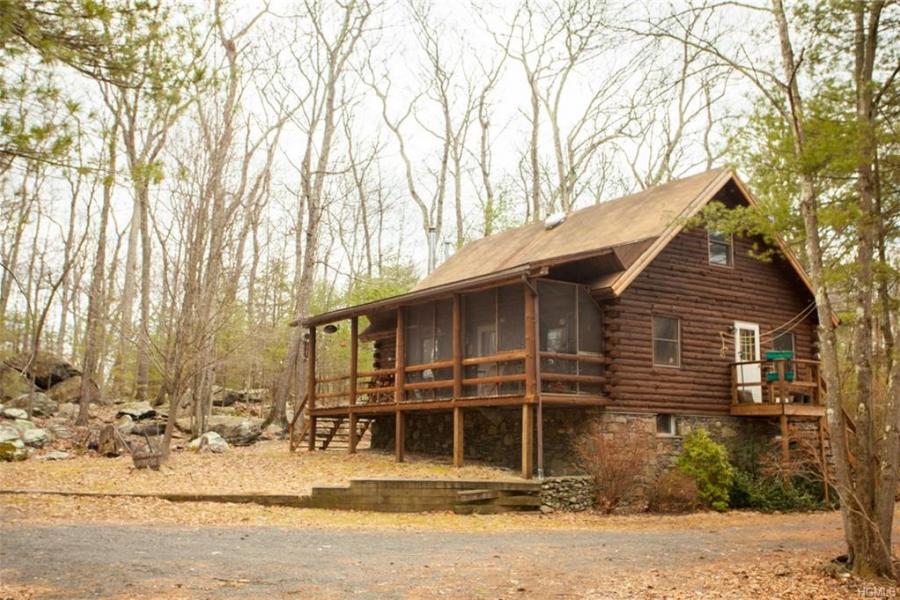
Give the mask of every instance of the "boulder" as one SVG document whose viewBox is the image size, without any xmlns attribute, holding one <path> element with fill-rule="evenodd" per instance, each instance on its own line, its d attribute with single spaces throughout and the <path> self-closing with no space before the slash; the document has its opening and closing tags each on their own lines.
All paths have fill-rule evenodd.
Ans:
<svg viewBox="0 0 900 600">
<path fill-rule="evenodd" d="M 268 390 L 264 388 L 239 390 L 214 386 L 212 402 L 214 406 L 232 406 L 235 402 L 256 403 L 261 402 L 265 397 Z"/>
<path fill-rule="evenodd" d="M 29 392 L 32 388 L 28 380 L 22 374 L 0 362 L 0 400 L 7 400 Z"/>
<path fill-rule="evenodd" d="M 63 439 L 65 440 L 73 438 L 74 432 L 68 427 L 64 425 L 51 425 L 49 429 L 54 437 L 58 439 Z"/>
<path fill-rule="evenodd" d="M 55 401 L 59 403 L 72 403 L 79 404 L 82 391 L 82 377 L 77 375 L 56 384 L 47 390 L 47 394 Z M 96 403 L 100 401 L 100 392 L 98 387 L 92 380 L 89 384 L 89 402 Z"/>
<path fill-rule="evenodd" d="M 16 419 L 12 424 L 13 427 L 16 428 L 20 435 L 24 434 L 24 432 L 36 428 L 35 424 L 31 421 L 26 419 Z"/>
<path fill-rule="evenodd" d="M 70 453 L 62 451 L 52 451 L 35 458 L 35 460 L 42 461 L 48 461 L 63 460 L 68 459 L 72 457 Z"/>
<path fill-rule="evenodd" d="M 22 439 L 25 445 L 36 448 L 41 448 L 51 441 L 50 435 L 47 430 L 40 428 L 35 428 L 27 430 L 23 434 Z"/>
<path fill-rule="evenodd" d="M 247 418 L 235 416 L 213 415 L 208 418 L 208 429 L 217 433 L 225 439 L 229 444 L 239 446 L 252 444 L 261 434 L 261 426 L 262 420 L 255 418 Z"/>
<path fill-rule="evenodd" d="M 227 441 L 214 431 L 210 431 L 203 434 L 189 443 L 189 449 L 200 452 L 206 451 L 214 453 L 223 453 L 229 449 Z"/>
<path fill-rule="evenodd" d="M 148 402 L 133 402 L 120 406 L 116 416 L 128 415 L 134 419 L 135 421 L 156 416 L 157 412 L 156 410 L 152 408 Z"/>
<path fill-rule="evenodd" d="M 118 431 L 124 435 L 130 434 L 134 429 L 134 421 L 131 416 L 127 414 L 123 414 L 118 417 L 115 422 L 115 426 L 118 430 Z"/>
<path fill-rule="evenodd" d="M 25 460 L 28 456 L 28 452 L 24 444 L 21 440 L 18 439 L 14 440 L 0 442 L 0 460 L 7 461 L 16 461 Z"/>
<path fill-rule="evenodd" d="M 22 353 L 4 360 L 6 366 L 23 374 L 28 379 L 33 380 L 35 385 L 42 390 L 47 390 L 60 382 L 81 374 L 79 370 L 75 369 L 72 365 L 63 359 L 53 354 L 45 352 L 41 352 L 34 356 L 29 353 Z"/>
<path fill-rule="evenodd" d="M 143 436 L 159 436 L 164 434 L 166 425 L 165 422 L 157 421 L 145 421 L 134 424 L 130 432 L 132 435 Z"/>
<path fill-rule="evenodd" d="M 53 416 L 58 410 L 58 403 L 53 400 L 43 393 L 37 392 L 34 393 L 21 395 L 9 401 L 7 406 L 22 409 L 27 411 L 30 403 L 33 415 L 44 416 Z"/>
<path fill-rule="evenodd" d="M 18 440 L 20 439 L 20 435 L 18 430 L 10 425 L 4 424 L 0 424 L 0 442 L 4 442 Z"/>
<path fill-rule="evenodd" d="M 18 408 L 4 408 L 2 415 L 9 419 L 25 419 L 29 416 L 26 411 Z"/>
<path fill-rule="evenodd" d="M 59 405 L 58 410 L 58 416 L 68 419 L 74 420 L 77 416 L 79 411 L 79 405 L 72 403 L 64 403 Z"/>
</svg>

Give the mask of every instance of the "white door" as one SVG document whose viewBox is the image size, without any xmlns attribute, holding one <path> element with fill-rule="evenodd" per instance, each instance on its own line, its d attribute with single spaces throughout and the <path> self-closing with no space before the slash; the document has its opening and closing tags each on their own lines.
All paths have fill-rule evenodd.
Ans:
<svg viewBox="0 0 900 600">
<path fill-rule="evenodd" d="M 760 356 L 759 324 L 736 321 L 734 325 L 735 329 L 735 362 L 759 361 Z M 762 403 L 761 366 L 759 362 L 753 364 L 737 365 L 737 383 L 755 384 L 739 387 L 739 397 L 741 391 L 751 393 L 753 402 Z"/>
</svg>

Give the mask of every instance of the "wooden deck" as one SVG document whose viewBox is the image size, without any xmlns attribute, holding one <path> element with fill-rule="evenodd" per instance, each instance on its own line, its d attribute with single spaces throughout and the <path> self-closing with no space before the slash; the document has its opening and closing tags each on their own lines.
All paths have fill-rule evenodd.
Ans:
<svg viewBox="0 0 900 600">
<path fill-rule="evenodd" d="M 825 413 L 825 407 L 821 405 L 817 405 L 786 403 L 744 403 L 742 404 L 732 404 L 730 411 L 733 416 L 764 417 L 785 416 L 808 417 L 824 417 Z"/>
</svg>

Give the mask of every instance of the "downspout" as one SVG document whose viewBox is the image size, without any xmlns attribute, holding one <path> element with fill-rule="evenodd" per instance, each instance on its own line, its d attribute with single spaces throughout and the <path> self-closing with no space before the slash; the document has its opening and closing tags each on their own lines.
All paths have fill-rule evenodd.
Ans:
<svg viewBox="0 0 900 600">
<path fill-rule="evenodd" d="M 540 330 L 539 323 L 540 316 L 539 297 L 537 287 L 526 275 L 522 275 L 522 282 L 529 290 L 534 298 L 535 328 L 536 337 L 535 338 L 535 385 L 537 397 L 537 407 L 536 411 L 537 429 L 536 437 L 537 453 L 537 475 L 539 480 L 543 480 L 544 476 L 543 445 L 543 430 L 541 380 L 540 343 L 539 334 Z"/>
</svg>

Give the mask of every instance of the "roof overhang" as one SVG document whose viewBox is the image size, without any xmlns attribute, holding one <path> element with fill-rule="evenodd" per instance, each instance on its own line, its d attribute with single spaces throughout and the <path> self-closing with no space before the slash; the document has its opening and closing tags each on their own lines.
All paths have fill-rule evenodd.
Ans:
<svg viewBox="0 0 900 600">
<path fill-rule="evenodd" d="M 339 309 L 291 322 L 291 326 L 313 327 L 347 319 L 354 317 L 417 303 L 459 292 L 468 291 L 484 287 L 492 287 L 507 282 L 512 282 L 525 277 L 538 277 L 546 273 L 545 267 L 528 265 L 523 265 L 518 267 L 487 275 L 420 290 L 350 307 Z"/>
<path fill-rule="evenodd" d="M 476 277 L 451 282 L 355 306 L 340 309 L 293 321 L 290 326 L 314 327 L 358 316 L 396 308 L 461 292 L 471 291 L 485 287 L 492 287 L 524 278 L 541 277 L 546 275 L 551 267 L 569 262 L 616 252 L 616 246 L 603 249 L 562 256 L 522 265 Z M 613 273 L 594 291 L 609 296 L 620 296 L 640 274 L 687 225 L 729 182 L 733 182 L 749 205 L 758 206 L 758 201 L 732 168 L 722 171 L 716 178 L 709 182 L 695 198 L 669 225 L 661 235 L 636 242 L 647 246 L 640 253 L 624 270 Z M 815 299 L 815 290 L 808 275 L 797 257 L 779 236 L 774 236 L 775 243 L 788 263 Z"/>
</svg>

